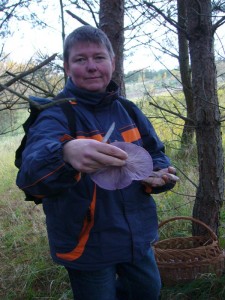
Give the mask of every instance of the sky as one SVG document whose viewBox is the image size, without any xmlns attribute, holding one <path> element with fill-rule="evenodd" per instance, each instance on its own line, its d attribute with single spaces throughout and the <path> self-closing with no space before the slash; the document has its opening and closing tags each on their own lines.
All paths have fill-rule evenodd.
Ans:
<svg viewBox="0 0 225 300">
<path fill-rule="evenodd" d="M 14 61 L 19 62 L 23 62 L 25 63 L 38 52 L 50 55 L 57 53 L 62 54 L 61 25 L 57 19 L 59 7 L 55 7 L 54 13 L 49 14 L 49 10 L 43 11 L 34 3 L 30 10 L 38 11 L 44 21 L 48 24 L 48 28 L 32 28 L 32 25 L 24 21 L 17 22 L 15 21 L 9 25 L 14 33 L 12 37 L 6 39 L 4 50 L 5 54 L 10 54 L 9 58 Z M 141 48 L 131 56 L 126 58 L 124 62 L 124 67 L 125 73 L 134 70 L 145 68 L 149 68 L 152 70 L 164 69 L 165 67 L 156 60 L 149 49 Z M 67 34 L 80 25 L 80 24 L 65 13 L 65 18 L 67 22 L 66 31 Z M 177 61 L 167 57 L 165 57 L 163 63 L 170 69 L 176 67 Z M 56 2 L 52 0 L 46 0 L 48 4 L 56 5 Z M 85 19 L 85 16 L 81 16 Z"/>
<path fill-rule="evenodd" d="M 62 54 L 61 24 L 58 20 L 59 12 L 59 2 L 54 0 L 42 0 L 42 4 L 50 5 L 51 9 L 42 10 L 42 8 L 33 2 L 30 8 L 31 11 L 36 11 L 38 16 L 41 16 L 42 20 L 48 24 L 48 27 L 43 29 L 37 27 L 32 29 L 32 25 L 24 21 L 10 23 L 11 29 L 14 33 L 12 37 L 6 39 L 4 50 L 5 54 L 10 54 L 9 58 L 14 61 L 25 63 L 38 52 L 49 55 L 50 56 L 55 53 Z M 152 53 L 153 48 L 146 49 L 142 47 L 131 56 L 127 55 L 124 64 L 125 73 L 130 71 L 137 70 L 144 68 L 148 68 L 152 70 L 156 70 L 168 68 L 169 69 L 177 68 L 178 62 L 170 56 L 163 55 L 161 64 L 154 56 Z M 71 32 L 74 29 L 81 25 L 80 23 L 65 13 L 66 26 L 67 34 Z M 223 46 L 224 42 L 224 27 L 222 26 L 218 31 L 221 40 L 218 40 L 217 44 L 221 50 L 221 57 L 225 57 L 225 50 Z M 82 15 L 83 20 L 88 20 L 89 16 Z M 20 8 L 20 13 L 23 14 L 28 13 Z M 72 7 L 71 11 L 76 13 Z"/>
<path fill-rule="evenodd" d="M 20 28 L 19 32 L 15 32 L 13 36 L 7 39 L 4 50 L 5 53 L 10 54 L 10 59 L 17 62 L 22 62 L 26 63 L 30 58 L 40 51 L 44 54 L 52 55 L 54 53 L 62 53 L 62 42 L 60 33 L 53 30 L 48 29 L 44 29 L 32 28 L 29 24 L 24 22 L 25 23 L 20 23 Z M 164 66 L 154 59 L 153 55 L 151 53 L 148 49 L 143 48 L 138 50 L 135 54 L 128 58 L 124 61 L 124 65 L 125 73 L 130 71 L 144 68 L 148 67 L 152 70 L 164 69 Z M 168 68 L 172 68 L 176 65 L 176 61 L 171 61 L 171 59 L 166 62 L 164 62 Z"/>
</svg>

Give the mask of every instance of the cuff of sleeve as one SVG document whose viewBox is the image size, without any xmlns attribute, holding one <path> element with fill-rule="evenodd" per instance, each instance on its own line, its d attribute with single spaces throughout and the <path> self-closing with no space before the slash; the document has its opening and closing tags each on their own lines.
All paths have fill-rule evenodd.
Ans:
<svg viewBox="0 0 225 300">
<path fill-rule="evenodd" d="M 145 185 L 145 192 L 151 194 L 152 192 L 152 187 L 148 186 L 150 185 Z"/>
<path fill-rule="evenodd" d="M 77 181 L 75 182 L 79 182 L 81 178 L 81 172 L 77 172 L 79 173 L 75 174 L 74 179 Z"/>
</svg>

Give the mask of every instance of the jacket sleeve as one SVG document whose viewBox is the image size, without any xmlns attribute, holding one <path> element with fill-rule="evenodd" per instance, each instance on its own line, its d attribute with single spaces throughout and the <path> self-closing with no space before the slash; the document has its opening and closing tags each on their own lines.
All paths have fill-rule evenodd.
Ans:
<svg viewBox="0 0 225 300">
<path fill-rule="evenodd" d="M 171 166 L 171 163 L 169 158 L 165 153 L 165 149 L 164 145 L 160 139 L 159 138 L 153 126 L 149 120 L 144 114 L 134 103 L 130 101 L 131 109 L 133 110 L 135 118 L 135 123 L 138 128 L 139 131 L 142 139 L 143 145 L 144 148 L 148 151 L 152 158 L 153 162 L 153 167 L 154 171 L 156 171 Z M 159 193 L 164 192 L 173 188 L 175 184 L 169 183 L 163 186 L 164 187 L 152 188 L 151 194 L 152 193 Z"/>
<path fill-rule="evenodd" d="M 36 121 L 30 128 L 27 137 L 26 147 L 25 148 L 22 155 L 22 165 L 18 173 L 16 182 L 19 188 L 23 190 L 27 193 L 37 197 L 47 197 L 55 194 L 66 188 L 68 188 L 72 185 L 76 184 L 76 180 L 78 173 L 77 171 L 63 161 L 63 138 L 66 134 L 70 136 L 70 132 L 65 115 L 64 114 L 59 106 L 55 106 L 40 113 Z"/>
</svg>

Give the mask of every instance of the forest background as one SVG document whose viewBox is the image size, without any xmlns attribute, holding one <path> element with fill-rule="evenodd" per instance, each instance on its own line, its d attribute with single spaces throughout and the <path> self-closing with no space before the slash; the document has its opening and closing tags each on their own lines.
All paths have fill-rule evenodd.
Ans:
<svg viewBox="0 0 225 300">
<path fill-rule="evenodd" d="M 0 235 L 1 239 L 0 288 L 1 299 L 71 299 L 67 278 L 62 267 L 53 265 L 49 256 L 43 213 L 41 207 L 24 201 L 24 194 L 15 186 L 16 170 L 14 163 L 14 155 L 23 135 L 22 124 L 28 115 L 29 95 L 52 97 L 61 89 L 65 81 L 61 58 L 61 50 L 57 54 L 44 51 L 46 47 L 36 46 L 36 54 L 22 61 L 13 60 L 7 51 L 7 41 L 19 33 L 15 28 L 21 31 L 20 22 L 43 28 L 52 27 L 43 17 L 52 15 L 52 11 L 57 8 L 60 29 L 57 29 L 61 45 L 70 28 L 79 26 L 89 20 L 91 24 L 103 28 L 115 43 L 115 39 L 104 24 L 114 29 L 117 39 L 116 49 L 120 55 L 117 77 L 127 98 L 135 102 L 149 118 L 166 147 L 166 151 L 172 160 L 172 164 L 176 166 L 181 181 L 173 191 L 155 197 L 160 221 L 175 216 L 193 216 L 202 220 L 212 228 L 217 234 L 221 247 L 225 247 L 224 227 L 225 223 L 225 213 L 223 205 L 224 193 L 223 135 L 223 119 L 225 104 L 224 79 L 224 53 L 223 41 L 225 1 L 57 1 L 2 1 L 0 12 L 2 45 L 0 59 L 0 165 L 0 216 L 1 220 Z M 170 289 L 165 287 L 162 292 L 162 299 L 225 299 L 224 277 L 217 278 L 212 274 L 208 274 L 195 283 Z M 204 228 L 178 222 L 161 234 L 163 238 L 204 232 Z M 133 61 L 134 68 L 126 72 L 124 61 Z M 24 53 L 29 43 L 23 36 Z M 149 67 L 139 66 L 139 62 L 144 60 Z M 118 31 L 116 22 L 123 28 Z M 122 32 L 122 40 L 117 32 Z M 191 105 L 187 100 L 190 95 Z M 40 39 L 37 34 L 37 45 Z M 17 53 L 17 45 L 13 47 Z M 31 5 L 37 5 L 35 10 Z M 153 68 L 155 61 L 157 68 Z"/>
</svg>

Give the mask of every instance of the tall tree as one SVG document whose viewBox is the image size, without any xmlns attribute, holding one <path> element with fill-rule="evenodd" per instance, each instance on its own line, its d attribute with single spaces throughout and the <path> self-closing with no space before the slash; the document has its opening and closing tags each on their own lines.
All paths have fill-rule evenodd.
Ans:
<svg viewBox="0 0 225 300">
<path fill-rule="evenodd" d="M 176 40 L 178 41 L 177 48 L 177 55 L 175 49 L 171 49 L 171 44 L 172 43 L 168 42 L 168 45 L 161 45 L 162 50 L 158 49 L 165 54 L 176 57 L 178 61 L 184 98 L 186 105 L 186 112 L 185 110 L 186 117 L 182 118 L 184 122 L 183 130 L 181 138 L 181 149 L 185 150 L 193 145 L 194 139 L 195 128 L 194 127 L 194 114 L 193 109 L 194 109 L 192 89 L 191 82 L 191 71 L 189 59 L 189 53 L 187 33 L 186 29 L 187 17 L 187 10 L 186 1 L 180 0 L 176 1 L 168 1 L 167 5 L 165 5 L 165 1 L 159 1 L 157 5 L 153 2 L 144 1 L 145 5 L 153 11 L 153 13 L 157 14 L 156 19 L 158 19 L 159 24 L 165 24 L 167 29 L 167 39 L 165 40 L 169 41 L 172 36 L 176 35 Z"/>
<path fill-rule="evenodd" d="M 112 44 L 115 54 L 116 60 L 115 67 L 115 71 L 113 77 L 113 79 L 119 86 L 122 94 L 125 95 L 124 74 L 123 62 L 124 60 L 124 0 L 110 0 L 112 1 L 104 0 L 100 0 L 99 22 L 99 26 L 108 36 Z"/>
<path fill-rule="evenodd" d="M 214 46 L 213 36 L 214 32 L 212 24 L 212 5 L 210 0 L 186 0 L 187 10 L 187 24 L 189 44 L 192 74 L 192 84 L 194 104 L 195 106 L 196 137 L 198 153 L 199 171 L 199 185 L 197 190 L 196 199 L 193 211 L 193 216 L 203 221 L 211 227 L 216 233 L 218 232 L 220 208 L 223 202 L 224 188 L 224 166 L 221 133 L 220 115 L 217 92 L 216 73 L 216 69 L 214 55 Z M 194 233 L 202 232 L 202 228 L 197 227 Z"/>
<path fill-rule="evenodd" d="M 61 28 L 62 44 L 62 49 L 64 48 L 65 36 L 66 35 L 65 32 L 65 25 L 64 10 L 63 0 L 59 0 L 60 7 L 61 23 Z M 64 74 L 64 79 L 66 84 L 67 79 L 67 75 L 65 71 L 65 69 L 63 70 Z"/>
<path fill-rule="evenodd" d="M 169 1 L 173 11 L 166 7 L 160 8 L 153 3 L 145 2 L 146 5 L 151 8 L 162 17 L 167 22 L 178 30 L 179 50 L 179 61 L 183 87 L 186 98 L 187 108 L 192 109 L 187 113 L 189 117 L 184 125 L 195 126 L 199 167 L 199 180 L 193 212 L 193 216 L 203 221 L 207 224 L 218 234 L 220 210 L 223 201 L 224 187 L 224 171 L 223 152 L 221 134 L 221 122 L 217 92 L 217 81 L 214 48 L 214 35 L 217 28 L 225 22 L 223 1 L 197 0 L 177 0 L 177 4 L 178 22 L 175 21 L 173 12 L 175 7 L 173 7 L 174 1 Z M 194 224 L 194 233 L 199 234 L 204 229 Z M 188 55 L 190 55 L 190 69 Z M 220 12 L 218 18 L 215 16 Z M 189 107 L 187 100 L 190 100 Z"/>
<path fill-rule="evenodd" d="M 192 89 L 191 80 L 191 71 L 189 57 L 189 52 L 187 35 L 186 30 L 187 11 L 187 7 L 185 1 L 181 0 L 177 0 L 178 25 L 177 28 L 178 31 L 179 65 L 181 77 L 183 91 L 185 99 L 187 110 L 187 118 L 185 119 L 184 126 L 181 139 L 181 147 L 185 149 L 188 145 L 192 145 L 195 131 L 194 124 L 194 105 Z"/>
</svg>

